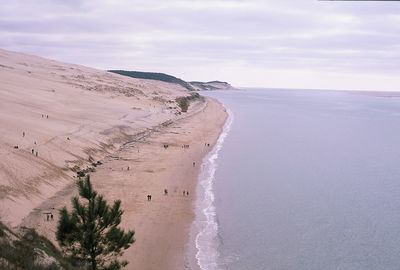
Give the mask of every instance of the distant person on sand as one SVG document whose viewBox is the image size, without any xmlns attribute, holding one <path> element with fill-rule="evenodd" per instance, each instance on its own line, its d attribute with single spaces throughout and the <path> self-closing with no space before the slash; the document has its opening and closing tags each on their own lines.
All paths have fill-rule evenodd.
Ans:
<svg viewBox="0 0 400 270">
<path fill-rule="evenodd" d="M 183 194 L 184 197 L 186 195 L 186 191 L 184 189 Z"/>
<path fill-rule="evenodd" d="M 46 214 L 47 221 L 49 221 L 49 214 Z"/>
<path fill-rule="evenodd" d="M 196 163 L 194 161 L 193 163 L 193 167 L 195 167 Z"/>
<path fill-rule="evenodd" d="M 152 197 L 151 195 L 147 195 L 147 200 L 150 201 L 151 201 Z"/>
<path fill-rule="evenodd" d="M 25 132 L 22 133 L 23 137 L 25 137 Z"/>
<path fill-rule="evenodd" d="M 168 195 L 168 190 L 166 189 L 164 189 L 164 195 Z"/>
<path fill-rule="evenodd" d="M 50 215 L 52 221 L 53 219 L 54 218 L 52 213 Z"/>
<path fill-rule="evenodd" d="M 34 153 L 34 149 L 33 148 L 31 152 L 32 152 L 33 155 Z"/>
<path fill-rule="evenodd" d="M 186 196 L 189 196 L 189 192 L 187 190 L 186 192 Z"/>
<path fill-rule="evenodd" d="M 37 158 L 38 156 L 38 152 L 37 150 L 35 154 L 36 156 Z"/>
</svg>

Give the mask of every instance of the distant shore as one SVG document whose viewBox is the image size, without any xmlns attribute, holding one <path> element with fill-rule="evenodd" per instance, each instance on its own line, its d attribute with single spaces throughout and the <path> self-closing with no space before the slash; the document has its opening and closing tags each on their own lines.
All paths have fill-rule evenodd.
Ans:
<svg viewBox="0 0 400 270">
<path fill-rule="evenodd" d="M 77 195 L 76 176 L 89 171 L 94 188 L 109 201 L 121 199 L 124 212 L 121 226 L 136 230 L 136 242 L 123 255 L 131 263 L 124 269 L 188 269 L 190 259 L 186 251 L 189 238 L 189 230 L 194 217 L 194 205 L 196 193 L 197 179 L 203 157 L 211 150 L 222 129 L 227 115 L 222 105 L 210 98 L 192 98 L 186 113 L 176 100 L 192 94 L 179 85 L 156 81 L 131 78 L 82 66 L 58 62 L 34 56 L 0 50 L 2 65 L 0 69 L 0 125 L 6 127 L 0 135 L 0 221 L 17 231 L 21 227 L 33 228 L 56 244 L 55 237 L 59 209 L 70 204 L 71 197 Z M 152 201 L 147 200 L 148 195 L 152 195 Z"/>
<path fill-rule="evenodd" d="M 153 131 L 150 135 L 139 140 L 124 145 L 118 152 L 102 161 L 102 165 L 96 168 L 96 172 L 91 173 L 91 179 L 97 191 L 110 201 L 121 199 L 124 212 L 122 223 L 123 227 L 136 230 L 136 242 L 125 252 L 124 257 L 129 263 L 126 269 L 170 270 L 179 269 L 192 269 L 197 264 L 188 257 L 188 244 L 191 225 L 194 219 L 194 203 L 196 199 L 196 187 L 203 157 L 211 150 L 223 128 L 227 115 L 223 106 L 213 99 L 206 98 L 205 101 L 194 105 L 188 115 L 166 126 Z M 41 234 L 53 240 L 56 227 L 56 222 L 47 222 L 41 218 L 40 213 L 33 213 L 22 222 L 23 226 L 33 227 Z M 46 205 L 58 208 L 69 204 L 70 198 L 76 192 L 73 186 L 45 202 Z M 147 195 L 152 195 L 152 200 L 147 202 Z M 168 195 L 164 195 L 164 189 L 168 189 Z M 185 190 L 190 195 L 182 195 Z M 55 212 L 55 219 L 59 218 Z"/>
</svg>

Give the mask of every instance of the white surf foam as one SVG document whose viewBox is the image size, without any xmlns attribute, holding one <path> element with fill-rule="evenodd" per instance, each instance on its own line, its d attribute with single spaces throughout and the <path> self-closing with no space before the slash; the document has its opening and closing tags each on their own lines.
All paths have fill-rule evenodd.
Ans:
<svg viewBox="0 0 400 270">
<path fill-rule="evenodd" d="M 200 186 L 198 194 L 198 199 L 196 215 L 197 234 L 195 239 L 195 243 L 197 251 L 196 255 L 197 263 L 202 270 L 216 270 L 220 269 L 217 262 L 218 258 L 218 224 L 216 219 L 216 215 L 214 201 L 215 197 L 213 187 L 215 178 L 215 174 L 217 170 L 217 161 L 219 153 L 230 130 L 233 122 L 233 115 L 231 111 L 227 110 L 228 114 L 228 118 L 224 126 L 223 130 L 211 152 L 203 159 L 203 166 L 200 175 Z"/>
</svg>

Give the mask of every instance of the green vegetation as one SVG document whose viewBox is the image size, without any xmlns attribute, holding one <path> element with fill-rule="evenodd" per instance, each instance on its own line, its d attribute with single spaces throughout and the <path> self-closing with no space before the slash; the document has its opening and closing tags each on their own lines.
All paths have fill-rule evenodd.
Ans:
<svg viewBox="0 0 400 270">
<path fill-rule="evenodd" d="M 190 81 L 191 86 L 195 88 L 197 90 L 205 91 L 220 90 L 233 89 L 233 88 L 229 83 L 220 81 L 198 82 L 200 81 Z"/>
<path fill-rule="evenodd" d="M 134 242 L 134 231 L 125 232 L 118 227 L 120 223 L 123 212 L 120 208 L 121 201 L 115 201 L 113 205 L 109 206 L 102 196 L 97 194 L 93 189 L 88 175 L 84 180 L 80 179 L 78 183 L 80 199 L 76 197 L 72 198 L 73 209 L 70 213 L 65 207 L 60 211 L 60 219 L 58 224 L 56 236 L 63 252 L 54 246 L 51 241 L 40 235 L 33 229 L 22 227 L 16 233 L 0 222 L 0 269 L 15 270 L 88 270 L 117 270 L 128 264 L 126 261 L 118 261 L 118 257 Z"/>
<path fill-rule="evenodd" d="M 126 76 L 135 78 L 144 79 L 156 80 L 171 83 L 177 84 L 182 86 L 185 88 L 190 91 L 194 91 L 194 89 L 190 84 L 183 80 L 167 74 L 162 73 L 144 72 L 135 71 L 115 70 L 109 70 L 109 72 L 111 72 Z"/>
<path fill-rule="evenodd" d="M 182 112 L 187 112 L 189 105 L 189 101 L 185 98 L 187 97 L 178 97 L 177 96 L 176 101 Z"/>
<path fill-rule="evenodd" d="M 61 252 L 47 239 L 39 235 L 32 229 L 22 228 L 20 234 L 15 233 L 0 222 L 0 269 L 19 270 L 54 270 L 58 269 L 75 270 L 81 269 L 72 266 L 70 262 L 62 256 Z"/>
<path fill-rule="evenodd" d="M 123 212 L 120 208 L 121 200 L 114 201 L 113 206 L 109 206 L 106 200 L 94 190 L 91 184 L 89 175 L 88 174 L 84 180 L 78 180 L 79 193 L 81 200 L 77 197 L 72 198 L 73 211 L 69 212 L 66 207 L 60 210 L 60 218 L 56 232 L 57 239 L 65 254 L 76 262 L 87 266 L 92 270 L 102 269 L 117 270 L 127 265 L 127 261 L 118 261 L 118 257 L 122 255 L 123 251 L 129 247 L 134 241 L 134 231 L 129 231 L 126 233 L 118 227 L 120 223 Z"/>
<path fill-rule="evenodd" d="M 75 172 L 79 178 L 85 177 L 88 173 L 97 171 L 96 170 L 96 167 L 102 165 L 102 163 L 101 161 L 93 162 L 89 161 L 91 162 L 91 166 L 89 166 L 85 169 L 81 169 L 78 165 L 75 165 L 72 169 L 71 167 L 71 171 Z"/>
<path fill-rule="evenodd" d="M 190 101 L 192 101 L 201 97 L 198 93 L 191 93 L 191 95 L 190 96 L 178 97 L 177 96 L 176 101 L 182 112 L 187 112 L 187 111 L 189 107 Z"/>
<path fill-rule="evenodd" d="M 94 172 L 97 170 L 93 167 L 88 167 L 85 169 L 83 169 L 76 172 L 78 177 L 80 177 L 78 178 L 84 177 L 90 172 Z"/>
<path fill-rule="evenodd" d="M 0 224 L 0 237 L 4 237 L 5 235 L 5 231 L 3 231 L 7 228 L 1 223 Z"/>
</svg>

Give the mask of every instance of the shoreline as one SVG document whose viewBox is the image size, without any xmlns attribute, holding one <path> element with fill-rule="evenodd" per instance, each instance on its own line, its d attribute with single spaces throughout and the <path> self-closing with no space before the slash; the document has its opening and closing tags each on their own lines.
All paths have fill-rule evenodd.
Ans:
<svg viewBox="0 0 400 270">
<path fill-rule="evenodd" d="M 218 137 L 226 118 L 225 108 L 217 101 L 206 97 L 192 101 L 187 112 L 183 113 L 175 99 L 190 95 L 186 89 L 179 85 L 159 81 L 136 79 L 78 65 L 63 63 L 43 58 L 0 50 L 0 56 L 3 60 L 0 76 L 3 82 L 0 92 L 0 124 L 7 127 L 0 135 L 0 221 L 16 231 L 24 227 L 32 228 L 57 245 L 55 238 L 59 209 L 65 206 L 70 207 L 72 197 L 78 195 L 75 181 L 78 172 L 89 172 L 95 189 L 110 202 L 120 198 L 124 212 L 121 227 L 136 230 L 136 243 L 126 251 L 124 258 L 132 262 L 126 269 L 181 269 L 187 267 L 189 259 L 186 253 L 189 236 L 189 230 L 194 218 L 194 205 L 199 172 L 202 159 L 211 149 Z M 146 201 L 149 194 L 153 197 L 153 201 Z M 189 192 L 190 196 L 183 196 L 183 191 Z M 164 195 L 164 189 L 168 189 L 168 195 Z"/>
<path fill-rule="evenodd" d="M 167 270 L 180 269 L 196 269 L 192 262 L 197 258 L 190 258 L 188 250 L 190 235 L 190 230 L 195 217 L 196 196 L 200 170 L 204 158 L 213 148 L 221 133 L 227 118 L 227 114 L 224 107 L 218 101 L 204 96 L 204 102 L 194 103 L 192 109 L 183 117 L 177 119 L 167 125 L 152 129 L 148 136 L 122 144 L 121 148 L 113 154 L 106 157 L 91 175 L 91 179 L 95 189 L 110 202 L 117 199 L 121 199 L 124 212 L 121 224 L 123 228 L 135 230 L 136 241 L 124 254 L 123 259 L 128 260 L 129 264 L 125 269 L 163 269 Z M 19 225 L 34 228 L 41 234 L 55 242 L 56 222 L 47 222 L 41 218 L 40 213 L 34 211 Z M 40 208 L 51 207 L 57 209 L 70 204 L 70 198 L 76 194 L 75 185 L 71 184 L 43 203 Z M 146 198 L 148 193 L 152 195 L 152 201 L 148 202 Z M 189 196 L 182 196 L 182 190 L 189 191 Z M 168 189 L 168 195 L 163 194 L 165 188 Z M 189 148 L 181 148 L 186 144 Z M 58 217 L 58 211 L 55 216 L 56 221 Z M 167 143 L 168 147 L 164 148 Z"/>
<path fill-rule="evenodd" d="M 191 257 L 195 259 L 190 269 L 205 269 L 209 270 L 214 269 L 218 269 L 218 264 L 217 262 L 219 254 L 218 250 L 219 246 L 218 235 L 218 223 L 216 219 L 215 198 L 214 185 L 215 179 L 215 175 L 218 166 L 217 163 L 219 157 L 219 153 L 223 146 L 226 138 L 229 135 L 234 119 L 233 113 L 223 105 L 227 115 L 225 122 L 219 135 L 211 150 L 203 157 L 202 167 L 198 177 L 197 190 L 196 192 L 197 196 L 194 209 L 195 209 L 195 218 L 192 224 L 190 232 L 190 242 L 195 245 L 191 245 L 189 252 Z"/>
<path fill-rule="evenodd" d="M 169 270 L 178 269 L 199 270 L 200 268 L 197 264 L 196 257 L 192 257 L 189 251 L 191 245 L 196 245 L 190 242 L 190 237 L 191 229 L 196 217 L 196 205 L 198 198 L 198 189 L 200 173 L 203 166 L 203 160 L 213 149 L 223 130 L 227 117 L 226 111 L 222 104 L 214 99 L 206 98 L 205 108 L 193 114 L 174 122 L 165 132 L 168 133 L 168 129 L 178 129 L 190 128 L 190 132 L 188 132 L 186 138 L 179 138 L 181 134 L 173 134 L 178 135 L 175 139 L 179 141 L 184 140 L 190 147 L 187 149 L 179 149 L 180 145 L 176 145 L 177 155 L 181 156 L 181 160 L 171 163 L 171 170 L 167 178 L 172 177 L 177 179 L 168 179 L 165 184 L 173 186 L 172 193 L 170 187 L 168 196 L 161 195 L 161 191 L 162 186 L 158 186 L 160 190 L 159 193 L 163 200 L 162 205 L 157 206 L 163 213 L 164 218 L 159 216 L 159 212 L 155 208 L 151 213 L 153 218 L 156 217 L 160 220 L 149 222 L 153 223 L 154 227 L 146 227 L 146 241 L 149 242 L 143 257 L 135 254 L 140 248 L 137 241 L 131 248 L 132 253 L 125 251 L 124 258 L 131 260 L 126 269 L 162 269 Z M 176 190 L 177 185 L 186 185 L 185 190 L 189 191 L 189 197 L 182 198 L 181 190 Z M 215 121 L 206 128 L 204 122 Z M 197 163 L 194 168 L 191 161 L 186 158 L 190 158 Z M 141 238 L 139 229 L 134 228 L 138 234 L 137 238 Z M 174 197 L 172 202 L 167 202 L 171 195 Z M 188 160 L 187 164 L 182 166 L 182 161 Z M 154 258 L 157 254 L 161 257 L 157 260 Z M 135 261 L 135 258 L 141 257 L 141 260 Z M 158 139 L 165 139 L 165 134 Z M 161 234 L 154 237 L 155 232 Z M 205 146 L 204 143 L 209 143 L 209 146 Z M 180 152 L 184 151 L 184 157 Z M 168 210 L 168 214 L 164 213 Z M 160 235 L 163 233 L 168 235 Z M 132 257 L 133 252 L 135 257 Z"/>
<path fill-rule="evenodd" d="M 0 77 L 3 83 L 0 88 L 0 124 L 6 128 L 0 135 L 0 219 L 10 227 L 19 226 L 24 218 L 35 212 L 54 210 L 52 205 L 48 208 L 43 208 L 43 203 L 65 192 L 68 186 L 72 186 L 77 172 L 93 166 L 93 162 L 101 161 L 106 157 L 114 154 L 125 142 L 138 139 L 140 132 L 149 133 L 172 120 L 176 120 L 185 116 L 177 106 L 175 99 L 189 94 L 185 89 L 178 85 L 158 81 L 140 80 L 82 66 L 54 61 L 30 55 L 24 55 L 0 49 L 1 64 Z M 199 103 L 194 101 L 194 108 Z"/>
</svg>

